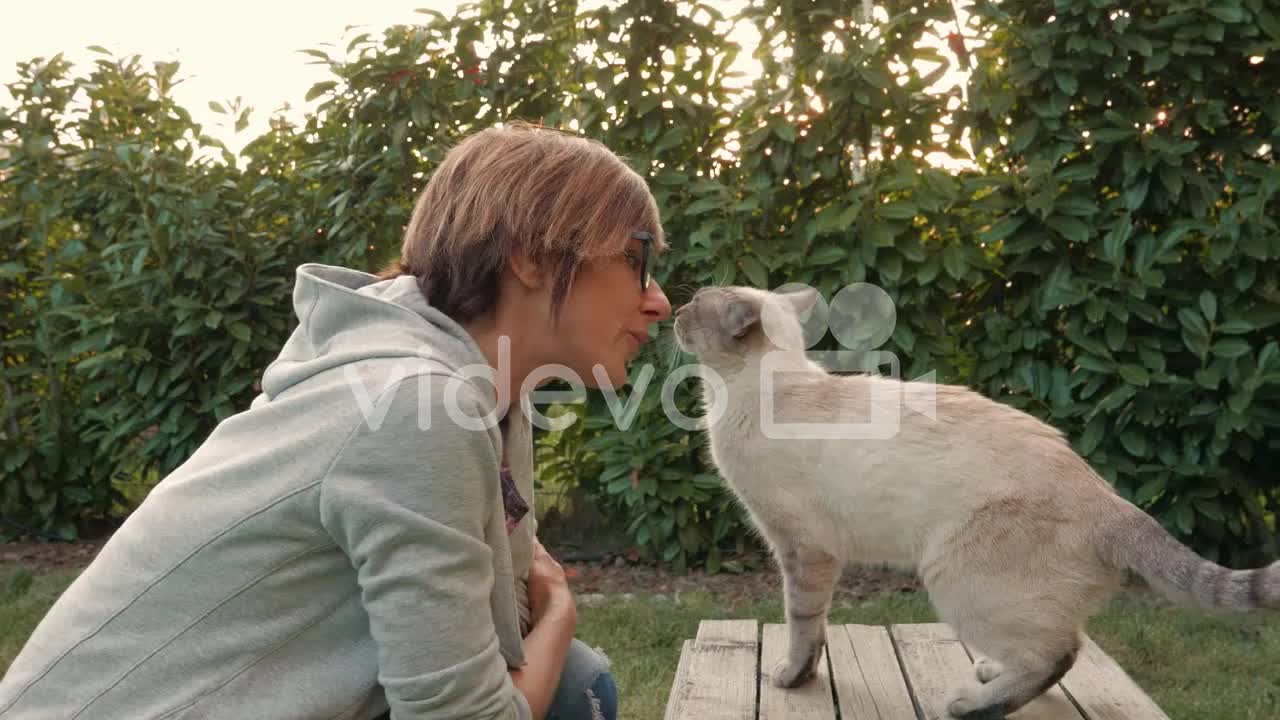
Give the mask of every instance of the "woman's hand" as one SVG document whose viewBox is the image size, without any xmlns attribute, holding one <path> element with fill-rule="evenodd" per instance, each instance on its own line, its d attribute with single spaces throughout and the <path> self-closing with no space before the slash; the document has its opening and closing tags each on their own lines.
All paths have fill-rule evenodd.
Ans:
<svg viewBox="0 0 1280 720">
<path fill-rule="evenodd" d="M 536 626 L 545 619 L 553 619 L 558 622 L 566 622 L 576 626 L 576 603 L 562 567 L 545 549 L 536 537 L 532 539 L 533 555 L 528 577 L 528 591 L 532 626 Z"/>
<path fill-rule="evenodd" d="M 562 567 L 545 549 L 535 537 L 532 541 L 533 555 L 527 582 L 532 628 L 523 641 L 527 664 L 511 672 L 512 683 L 523 693 L 530 706 L 535 720 L 541 720 L 545 717 L 559 683 L 568 649 L 576 628 L 576 605 Z"/>
</svg>

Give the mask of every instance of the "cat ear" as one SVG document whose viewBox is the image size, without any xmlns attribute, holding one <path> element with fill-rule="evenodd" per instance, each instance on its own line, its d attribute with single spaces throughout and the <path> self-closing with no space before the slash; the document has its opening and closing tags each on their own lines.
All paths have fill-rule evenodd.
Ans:
<svg viewBox="0 0 1280 720">
<path fill-rule="evenodd" d="M 753 325 L 757 324 L 760 320 L 759 308 L 755 304 L 745 300 L 734 300 L 726 308 L 724 316 L 724 326 L 726 331 L 735 338 L 742 339 Z"/>
<path fill-rule="evenodd" d="M 812 309 L 816 303 L 819 297 L 819 292 L 814 288 L 808 287 L 795 291 L 786 293 L 782 296 L 790 302 L 797 316 L 802 317 Z"/>
</svg>

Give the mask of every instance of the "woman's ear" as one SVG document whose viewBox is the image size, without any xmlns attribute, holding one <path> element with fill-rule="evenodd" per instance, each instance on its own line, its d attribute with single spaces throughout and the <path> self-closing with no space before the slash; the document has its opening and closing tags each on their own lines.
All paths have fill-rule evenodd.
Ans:
<svg viewBox="0 0 1280 720">
<path fill-rule="evenodd" d="M 509 265 L 512 275 L 529 290 L 536 290 L 542 288 L 546 281 L 546 271 L 523 251 L 516 251 L 510 258 Z"/>
</svg>

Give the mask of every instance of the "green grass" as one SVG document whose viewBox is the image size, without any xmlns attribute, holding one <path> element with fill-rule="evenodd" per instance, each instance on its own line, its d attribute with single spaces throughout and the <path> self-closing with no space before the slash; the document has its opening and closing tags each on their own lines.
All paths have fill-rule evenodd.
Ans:
<svg viewBox="0 0 1280 720">
<path fill-rule="evenodd" d="M 1219 615 L 1182 609 L 1145 607 L 1122 596 L 1092 622 L 1090 634 L 1174 720 L 1273 720 L 1280 716 L 1280 615 Z M 728 603 L 706 594 L 681 594 L 679 604 L 641 597 L 627 601 L 611 598 L 605 606 L 579 608 L 579 638 L 605 651 L 612 661 L 621 696 L 620 717 L 637 720 L 662 717 L 683 639 L 693 638 L 702 619 L 754 618 L 763 623 L 784 622 L 779 598 Z M 74 571 L 34 575 L 25 570 L 0 566 L 0 674 L 4 671 L 54 599 L 75 577 Z M 836 605 L 830 622 L 876 624 L 928 622 L 936 619 L 922 595 L 894 593 L 859 603 Z"/>
<path fill-rule="evenodd" d="M 3 675 L 47 610 L 78 573 L 74 571 L 63 571 L 44 574 L 33 574 L 25 568 L 16 568 L 0 565 L 0 675 Z"/>
</svg>

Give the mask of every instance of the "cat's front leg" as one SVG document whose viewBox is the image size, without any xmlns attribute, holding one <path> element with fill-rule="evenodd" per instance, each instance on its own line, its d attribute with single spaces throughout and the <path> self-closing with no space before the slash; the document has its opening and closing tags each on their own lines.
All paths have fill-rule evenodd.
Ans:
<svg viewBox="0 0 1280 720">
<path fill-rule="evenodd" d="M 826 623 L 834 586 L 840 572 L 840 568 L 835 556 L 819 548 L 808 546 L 783 547 L 778 553 L 784 583 L 786 618 L 788 633 L 788 655 L 774 671 L 774 684 L 784 688 L 796 687 L 815 675 L 826 644 Z"/>
</svg>

